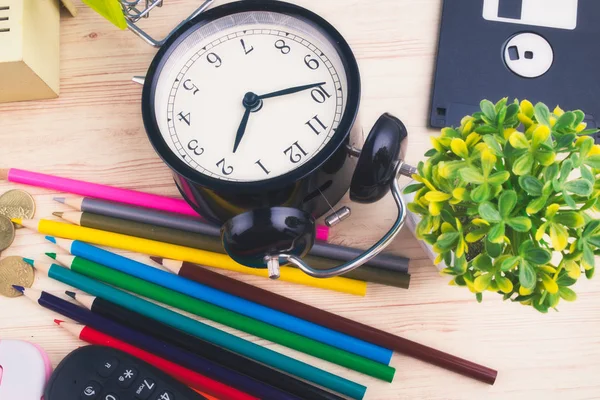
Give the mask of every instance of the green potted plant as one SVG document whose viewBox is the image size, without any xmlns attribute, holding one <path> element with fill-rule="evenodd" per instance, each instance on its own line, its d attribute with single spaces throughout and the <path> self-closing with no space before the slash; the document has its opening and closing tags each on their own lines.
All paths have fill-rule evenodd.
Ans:
<svg viewBox="0 0 600 400">
<path fill-rule="evenodd" d="M 442 273 L 453 276 L 451 284 L 466 287 L 481 301 L 485 291 L 500 293 L 506 299 L 532 306 L 540 312 L 555 308 L 561 299 L 572 302 L 577 297 L 571 287 L 583 273 L 591 279 L 595 269 L 595 255 L 600 255 L 600 221 L 591 215 L 600 209 L 600 148 L 589 135 L 597 130 L 587 130 L 582 111 L 564 111 L 557 107 L 551 112 L 545 104 L 539 102 L 535 107 L 527 100 L 510 103 L 503 99 L 495 104 L 487 100 L 481 102 L 481 111 L 463 119 L 460 127 L 443 129 L 440 135 L 430 139 L 434 147 L 425 154 L 426 160 L 418 164 L 418 174 L 414 175 L 415 182 L 404 190 L 414 198 L 407 208 L 420 219 L 415 228 L 416 237 L 430 245 L 437 256 L 436 263 L 445 263 Z"/>
</svg>

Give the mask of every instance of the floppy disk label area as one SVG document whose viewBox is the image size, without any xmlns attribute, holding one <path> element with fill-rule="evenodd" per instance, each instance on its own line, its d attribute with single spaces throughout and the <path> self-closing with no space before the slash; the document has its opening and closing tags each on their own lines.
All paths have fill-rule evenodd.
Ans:
<svg viewBox="0 0 600 400">
<path fill-rule="evenodd" d="M 574 30 L 577 26 L 578 10 L 578 0 L 484 0 L 483 5 L 483 16 L 486 20 L 517 24 L 570 30 Z"/>
</svg>

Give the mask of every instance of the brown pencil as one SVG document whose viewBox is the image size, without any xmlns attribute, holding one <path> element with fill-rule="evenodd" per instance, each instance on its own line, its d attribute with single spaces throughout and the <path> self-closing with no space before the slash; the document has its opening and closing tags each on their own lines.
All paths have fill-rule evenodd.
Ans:
<svg viewBox="0 0 600 400">
<path fill-rule="evenodd" d="M 327 327 L 378 345 L 481 381 L 490 384 L 495 382 L 497 375 L 497 371 L 409 340 L 351 320 L 268 291 L 236 280 L 208 270 L 191 263 L 150 257 L 156 262 L 162 265 L 177 275 L 278 310 Z"/>
</svg>

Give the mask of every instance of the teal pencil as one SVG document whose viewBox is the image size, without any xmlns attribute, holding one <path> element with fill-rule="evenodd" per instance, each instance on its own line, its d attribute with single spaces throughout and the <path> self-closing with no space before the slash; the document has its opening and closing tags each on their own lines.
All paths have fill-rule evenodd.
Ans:
<svg viewBox="0 0 600 400">
<path fill-rule="evenodd" d="M 366 387 L 351 381 L 250 342 L 187 317 L 79 274 L 55 264 L 45 263 L 28 259 L 23 259 L 35 267 L 38 272 L 44 273 L 51 278 L 77 288 L 90 294 L 104 299 L 164 323 L 182 331 L 198 337 L 265 364 L 355 399 L 363 399 Z"/>
</svg>

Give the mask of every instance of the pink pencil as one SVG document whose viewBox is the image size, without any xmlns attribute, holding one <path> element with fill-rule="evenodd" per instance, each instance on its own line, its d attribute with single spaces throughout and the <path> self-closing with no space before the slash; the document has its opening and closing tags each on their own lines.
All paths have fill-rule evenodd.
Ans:
<svg viewBox="0 0 600 400">
<path fill-rule="evenodd" d="M 0 177 L 5 173 L 7 181 L 66 192 L 79 195 L 136 206 L 196 217 L 200 216 L 185 200 L 156 195 L 132 190 L 118 188 L 71 179 L 12 168 L 7 171 L 0 171 Z M 320 224 L 317 228 L 317 240 L 323 241 L 327 241 L 329 233 L 329 228 Z"/>
</svg>

